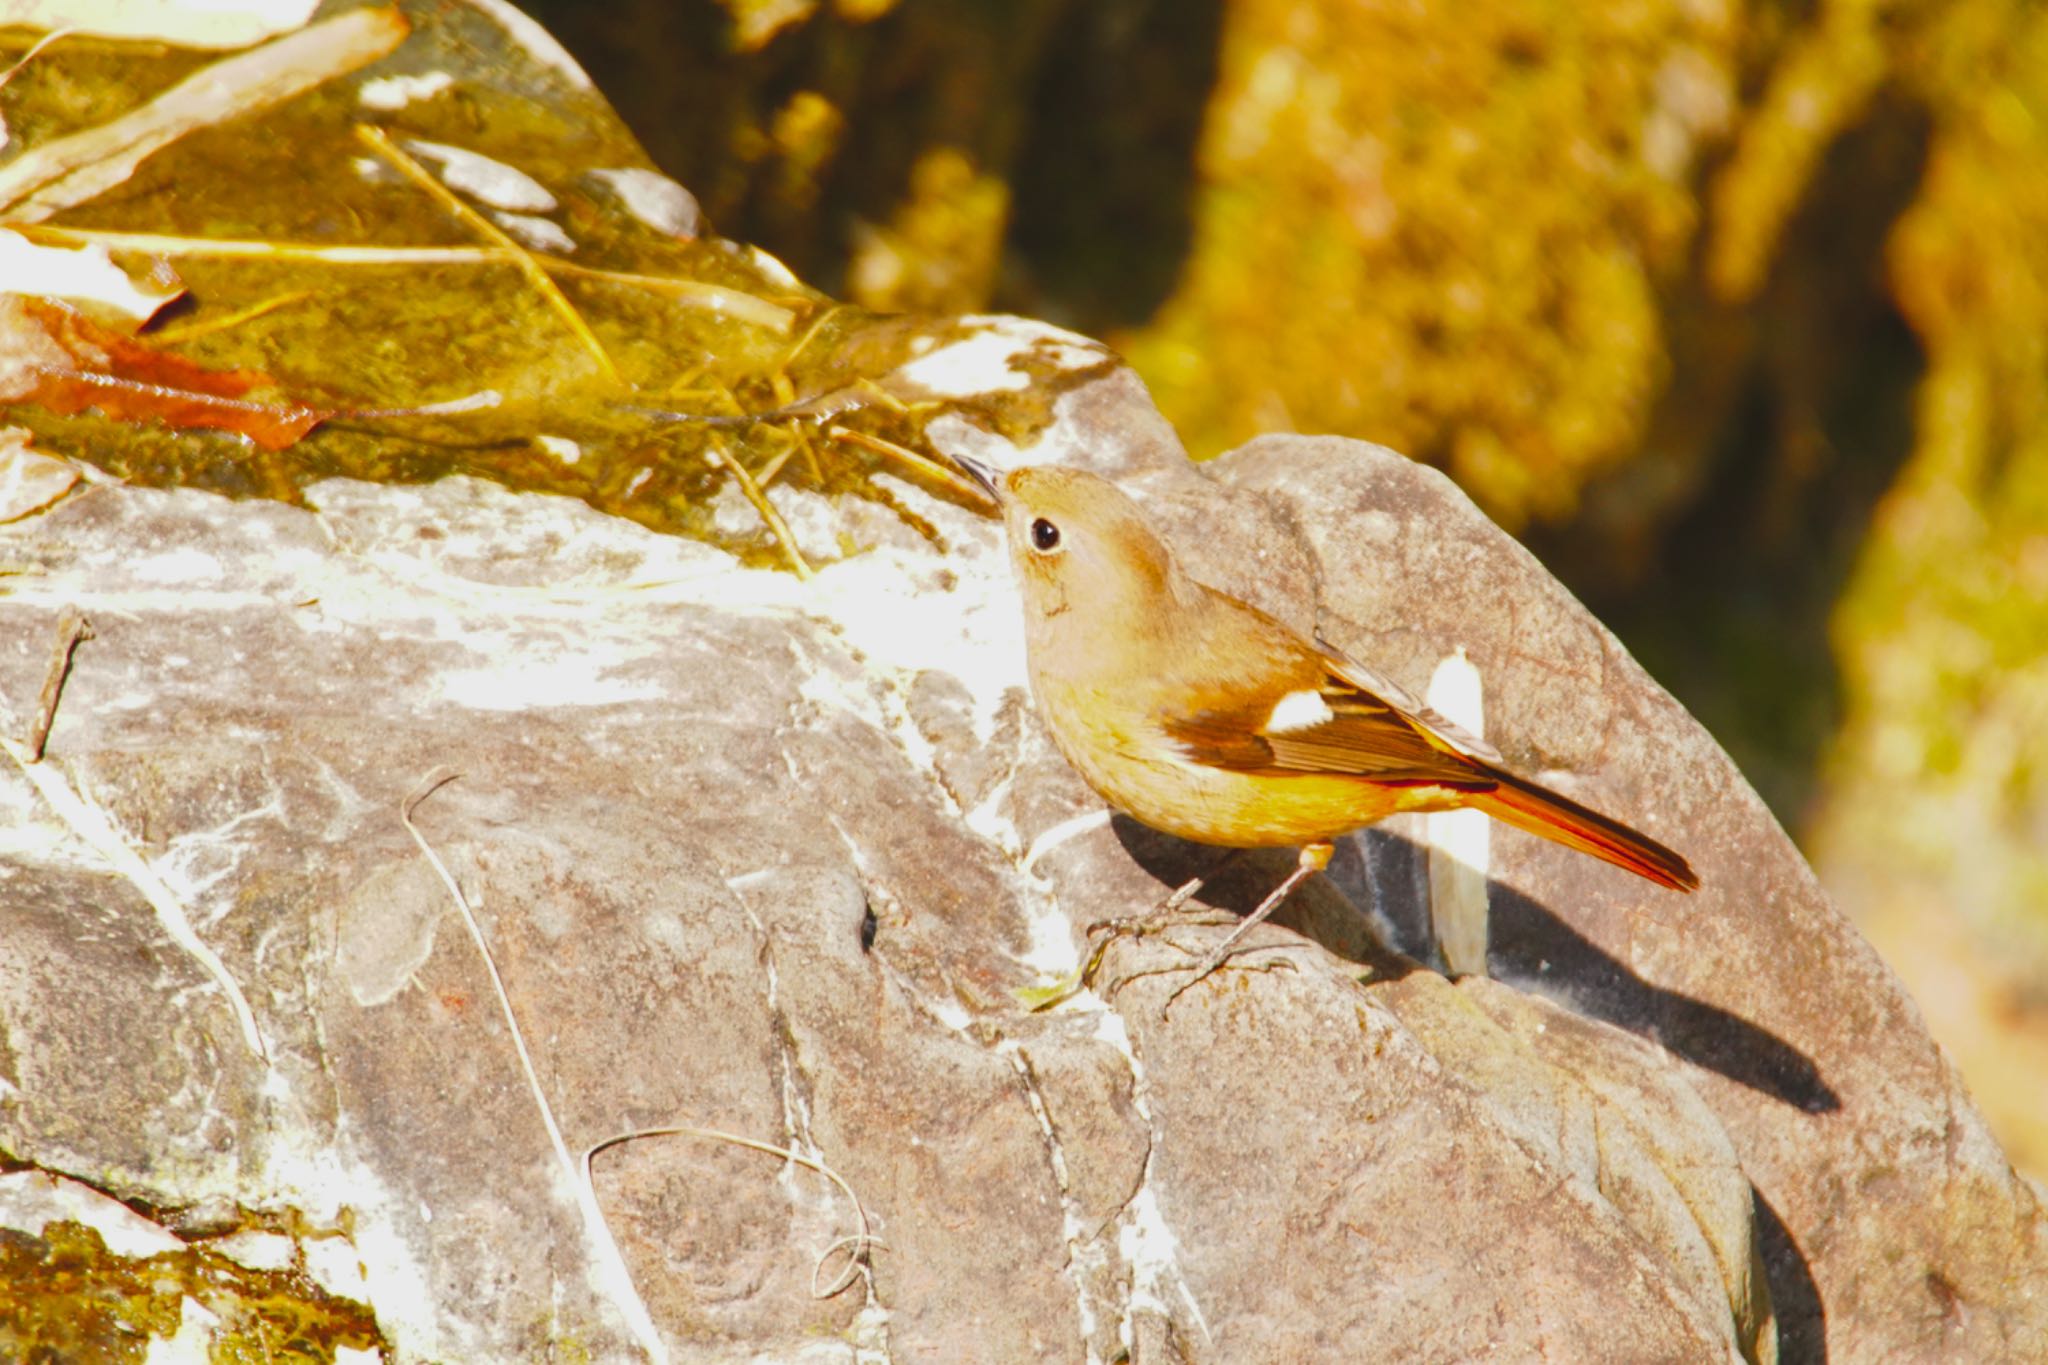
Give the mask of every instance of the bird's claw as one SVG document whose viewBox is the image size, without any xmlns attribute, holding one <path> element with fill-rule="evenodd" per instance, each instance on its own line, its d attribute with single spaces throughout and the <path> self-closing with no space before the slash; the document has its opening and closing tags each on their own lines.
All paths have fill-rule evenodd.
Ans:
<svg viewBox="0 0 2048 1365">
<path fill-rule="evenodd" d="M 1180 996 L 1224 966 L 1229 965 L 1238 970 L 1266 972 L 1284 968 L 1290 971 L 1296 970 L 1295 962 L 1285 958 L 1272 958 L 1257 964 L 1236 964 L 1231 960 L 1240 954 L 1251 951 L 1255 945 L 1226 945 L 1223 949 L 1213 953 L 1184 981 L 1175 987 L 1161 1004 L 1160 1017 L 1163 1022 L 1173 1004 Z"/>
</svg>

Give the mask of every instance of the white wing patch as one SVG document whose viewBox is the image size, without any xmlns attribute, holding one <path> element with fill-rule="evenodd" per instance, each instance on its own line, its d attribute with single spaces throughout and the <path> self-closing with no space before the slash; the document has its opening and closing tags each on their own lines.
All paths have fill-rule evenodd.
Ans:
<svg viewBox="0 0 2048 1365">
<path fill-rule="evenodd" d="M 1265 732 L 1278 734 L 1311 729 L 1334 720 L 1334 714 L 1317 689 L 1304 689 L 1289 693 L 1276 703 L 1264 727 Z"/>
<path fill-rule="evenodd" d="M 1424 814 L 1432 922 L 1446 968 L 1455 976 L 1488 974 L 1490 838 L 1490 818 L 1479 810 L 1461 809 Z M 1439 663 L 1430 680 L 1427 707 L 1459 730 L 1476 737 L 1484 722 L 1483 689 L 1480 673 L 1460 647 Z"/>
</svg>

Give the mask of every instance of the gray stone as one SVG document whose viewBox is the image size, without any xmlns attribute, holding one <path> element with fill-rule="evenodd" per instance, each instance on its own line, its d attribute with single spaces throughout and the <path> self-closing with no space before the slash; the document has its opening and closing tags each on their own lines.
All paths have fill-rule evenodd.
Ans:
<svg viewBox="0 0 2048 1365">
<path fill-rule="evenodd" d="M 1431 973 L 1417 821 L 1361 836 L 1228 968 L 1160 1012 L 1186 956 L 1159 939 L 1116 944 L 1094 990 L 1034 1015 L 1019 996 L 1080 966 L 1092 920 L 1137 912 L 1215 855 L 1113 820 L 1053 751 L 1024 695 L 1017 613 L 993 525 L 909 489 L 950 550 L 885 543 L 799 582 L 555 499 L 458 479 L 421 488 L 318 484 L 306 509 L 100 484 L 0 533 L 0 557 L 23 568 L 0 603 L 0 728 L 19 735 L 64 605 L 91 616 L 44 765 L 161 880 L 160 895 L 120 874 L 10 758 L 0 770 L 0 1151 L 143 1206 L 184 1239 L 285 1228 L 305 1254 L 351 1265 L 397 1359 L 638 1358 L 650 1339 L 674 1359 L 1219 1360 L 1353 1357 L 1774 1360 L 1778 1319 L 1794 1359 L 2019 1355 L 2041 1336 L 2039 1221 L 1890 976 L 1834 912 L 1720 753 L 1566 595 L 1435 475 L 1366 446 L 1262 441 L 1204 473 L 1173 465 L 1121 374 L 1065 396 L 1042 453 L 1091 448 L 1184 537 L 1193 566 L 1357 650 L 1412 687 L 1462 644 L 1487 682 L 1487 733 L 1517 761 L 1685 849 L 1707 882 L 1686 901 L 1510 831 L 1493 836 L 1494 982 Z M 456 899 L 400 821 L 400 804 L 437 770 L 457 772 L 413 816 L 486 936 L 549 1108 L 544 1119 Z M 218 986 L 162 927 L 167 895 L 250 1000 L 268 1057 L 249 1051 Z M 843 1193 L 813 1170 L 719 1134 L 822 1161 L 851 1185 L 881 1238 L 870 1272 L 827 1299 L 859 1223 Z M 1278 853 L 1237 864 L 1206 898 L 1242 911 L 1289 861 Z M 624 1272 L 585 1219 L 574 1172 L 584 1150 L 633 1129 L 676 1130 L 603 1149 L 590 1188 Z M 1174 931 L 1197 950 L 1223 928 Z"/>
</svg>

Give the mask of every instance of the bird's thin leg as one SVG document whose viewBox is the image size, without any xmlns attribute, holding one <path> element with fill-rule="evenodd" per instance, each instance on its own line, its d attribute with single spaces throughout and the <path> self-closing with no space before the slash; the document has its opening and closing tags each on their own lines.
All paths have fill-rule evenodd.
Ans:
<svg viewBox="0 0 2048 1365">
<path fill-rule="evenodd" d="M 1250 930 L 1267 919 L 1280 904 L 1309 876 L 1326 868 L 1335 849 L 1329 842 L 1315 842 L 1302 847 L 1296 869 L 1277 887 L 1212 951 L 1193 975 L 1170 994 L 1162 1007 L 1162 1011 L 1183 993 L 1215 971 L 1232 953 L 1236 944 Z"/>
<path fill-rule="evenodd" d="M 1162 916 L 1174 913 L 1183 906 L 1209 882 L 1219 875 L 1244 853 L 1244 849 L 1232 849 L 1205 872 L 1180 886 L 1160 903 L 1158 911 Z"/>
</svg>

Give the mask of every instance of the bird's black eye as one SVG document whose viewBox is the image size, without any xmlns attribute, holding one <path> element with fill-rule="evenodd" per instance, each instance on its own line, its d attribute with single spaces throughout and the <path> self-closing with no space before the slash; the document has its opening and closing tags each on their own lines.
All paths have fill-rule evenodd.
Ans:
<svg viewBox="0 0 2048 1365">
<path fill-rule="evenodd" d="M 1061 533 L 1055 525 L 1046 519 L 1038 518 L 1032 524 L 1030 530 L 1031 540 L 1036 549 L 1042 552 L 1050 552 L 1060 544 Z"/>
</svg>

